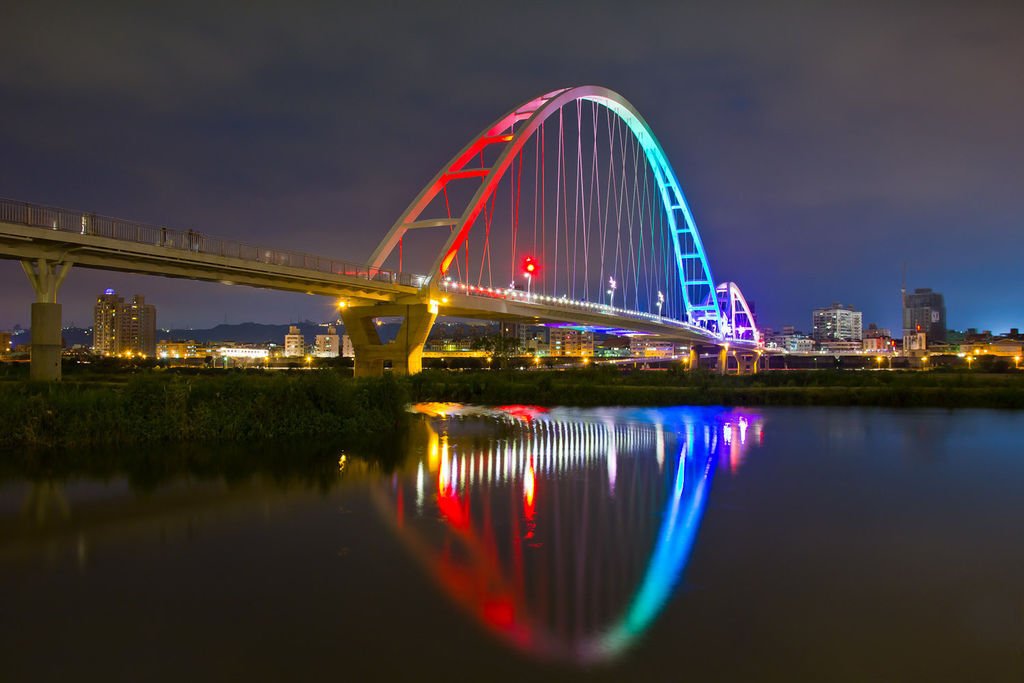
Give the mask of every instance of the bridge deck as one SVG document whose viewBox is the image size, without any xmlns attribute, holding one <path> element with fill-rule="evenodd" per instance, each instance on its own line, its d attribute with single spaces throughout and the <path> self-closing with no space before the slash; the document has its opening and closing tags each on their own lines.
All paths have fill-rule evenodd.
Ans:
<svg viewBox="0 0 1024 683">
<path fill-rule="evenodd" d="M 540 324 L 553 324 L 564 323 L 581 326 L 603 331 L 632 332 L 655 335 L 661 338 L 688 343 L 714 343 L 718 338 L 706 330 L 667 318 L 602 306 L 560 300 L 546 301 L 533 301 L 517 298 L 525 293 L 505 293 L 493 296 L 448 292 L 445 297 L 449 301 L 439 307 L 445 315 L 468 318 L 480 318 L 496 320 L 512 320 Z"/>
<path fill-rule="evenodd" d="M 415 294 L 423 280 L 421 276 L 378 269 L 305 253 L 268 248 L 215 237 L 194 231 L 185 231 L 8 200 L 0 200 L 0 259 L 47 259 L 92 268 L 211 281 L 372 301 L 392 301 L 401 296 Z"/>
</svg>

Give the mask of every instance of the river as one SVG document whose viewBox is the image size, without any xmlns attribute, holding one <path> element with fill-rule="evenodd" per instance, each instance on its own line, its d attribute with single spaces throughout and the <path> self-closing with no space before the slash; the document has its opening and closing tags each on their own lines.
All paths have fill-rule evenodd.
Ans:
<svg viewBox="0 0 1024 683">
<path fill-rule="evenodd" d="M 1024 681 L 1024 412 L 805 408 L 553 409 L 422 404 L 398 457 L 371 460 L 321 443 L 81 455 L 98 466 L 72 467 L 74 453 L 28 469 L 0 469 L 0 681 L 415 680 Z"/>
</svg>

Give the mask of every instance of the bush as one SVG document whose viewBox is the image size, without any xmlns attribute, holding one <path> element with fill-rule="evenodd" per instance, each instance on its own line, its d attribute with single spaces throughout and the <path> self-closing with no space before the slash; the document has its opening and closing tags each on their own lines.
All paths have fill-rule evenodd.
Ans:
<svg viewBox="0 0 1024 683">
<path fill-rule="evenodd" d="M 122 384 L 92 381 L 42 385 L 8 381 L 0 395 L 0 449 L 21 446 L 72 446 L 158 442 L 286 439 L 296 437 L 328 437 L 355 441 L 396 434 L 406 417 L 407 385 L 391 378 L 351 380 L 329 371 L 320 372 L 210 375 L 171 375 L 155 372 L 138 374 Z"/>
</svg>

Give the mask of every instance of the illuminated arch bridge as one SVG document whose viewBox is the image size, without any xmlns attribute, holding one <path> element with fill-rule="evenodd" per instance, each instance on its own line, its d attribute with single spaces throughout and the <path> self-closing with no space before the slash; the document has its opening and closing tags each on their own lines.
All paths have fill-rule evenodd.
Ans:
<svg viewBox="0 0 1024 683">
<path fill-rule="evenodd" d="M 402 334 L 425 334 L 436 312 L 465 317 L 505 318 L 538 323 L 570 323 L 584 329 L 654 335 L 691 344 L 731 342 L 739 347 L 756 347 L 761 340 L 749 307 L 736 283 L 715 284 L 701 237 L 677 178 L 658 140 L 637 110 L 619 94 L 600 86 L 558 89 L 512 109 L 474 137 L 442 167 L 405 210 L 371 256 L 370 267 L 426 271 L 419 296 L 427 301 L 418 323 L 408 316 Z M 381 314 L 380 306 L 348 311 L 345 326 L 370 333 L 353 342 L 362 346 L 379 356 L 414 372 L 420 362 L 408 348 L 389 354 L 364 319 Z"/>
<path fill-rule="evenodd" d="M 56 292 L 71 265 L 265 287 L 337 297 L 345 305 L 341 313 L 356 351 L 356 375 L 379 374 L 387 360 L 397 374 L 419 371 L 423 347 L 437 314 L 565 325 L 612 333 L 647 334 L 685 343 L 733 344 L 735 348 L 756 348 L 760 338 L 745 298 L 734 283 L 716 284 L 696 223 L 666 154 L 643 117 L 620 94 L 598 86 L 558 89 L 513 108 L 484 129 L 445 163 L 393 224 L 366 264 L 356 265 L 320 256 L 259 247 L 200 234 L 9 201 L 0 201 L 0 257 L 20 259 L 37 293 L 33 354 L 59 353 L 59 311 Z M 404 324 L 395 341 L 383 344 L 374 321 L 383 317 L 401 317 Z"/>
</svg>

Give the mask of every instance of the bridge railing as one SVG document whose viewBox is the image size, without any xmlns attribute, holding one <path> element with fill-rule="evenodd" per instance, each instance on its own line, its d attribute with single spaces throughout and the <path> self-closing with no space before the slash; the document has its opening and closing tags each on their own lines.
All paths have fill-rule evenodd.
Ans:
<svg viewBox="0 0 1024 683">
<path fill-rule="evenodd" d="M 233 258 L 256 263 L 289 267 L 386 283 L 419 287 L 424 280 L 423 276 L 386 270 L 295 251 L 268 248 L 239 241 L 216 237 L 196 231 L 175 229 L 82 212 L 5 199 L 0 199 L 0 221 L 82 235 L 89 235 L 166 249 L 170 252 L 184 252 Z"/>
<path fill-rule="evenodd" d="M 710 336 L 705 328 L 669 317 L 642 311 L 621 308 L 603 303 L 591 302 L 527 292 L 522 290 L 476 286 L 449 279 L 441 281 L 441 287 L 443 291 L 484 298 L 502 299 L 519 303 L 542 306 L 549 309 L 555 308 L 636 320 L 694 332 L 701 335 Z M 616 324 L 616 320 L 609 320 L 609 324 Z"/>
</svg>

